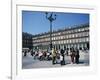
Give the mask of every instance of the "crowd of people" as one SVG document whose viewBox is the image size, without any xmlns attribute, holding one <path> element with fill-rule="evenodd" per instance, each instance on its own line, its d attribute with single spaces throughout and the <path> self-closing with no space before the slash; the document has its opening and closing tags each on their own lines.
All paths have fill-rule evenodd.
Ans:
<svg viewBox="0 0 100 80">
<path fill-rule="evenodd" d="M 77 49 L 73 48 L 67 49 L 66 50 L 62 49 L 61 50 L 57 50 L 54 48 L 53 47 L 51 52 L 47 51 L 40 50 L 40 49 L 36 51 L 29 50 L 27 51 L 23 51 L 23 55 L 24 57 L 28 55 L 28 54 L 34 57 L 33 58 L 35 61 L 37 59 L 41 61 L 47 60 L 48 61 L 52 60 L 52 64 L 54 64 L 52 65 L 60 63 L 61 65 L 65 65 L 66 63 L 65 62 L 65 58 L 66 56 L 70 56 L 71 63 L 70 61 L 70 63 L 74 64 L 74 63 L 78 64 L 79 62 L 80 55 L 79 54 L 79 49 L 75 48 Z"/>
</svg>

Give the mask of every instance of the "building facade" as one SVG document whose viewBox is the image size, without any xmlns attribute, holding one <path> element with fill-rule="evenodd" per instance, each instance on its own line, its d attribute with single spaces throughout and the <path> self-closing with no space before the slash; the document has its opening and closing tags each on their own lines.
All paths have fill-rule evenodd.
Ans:
<svg viewBox="0 0 100 80">
<path fill-rule="evenodd" d="M 33 45 L 32 40 L 32 35 L 28 33 L 22 32 L 22 48 L 26 48 L 31 49 L 33 48 L 33 46 L 32 43 Z"/>
<path fill-rule="evenodd" d="M 74 47 L 72 48 L 85 49 L 89 49 L 89 40 L 90 42 L 89 35 L 89 25 L 87 24 L 83 24 L 85 25 L 82 25 L 71 28 L 60 29 L 52 32 L 52 46 L 56 48 L 57 49 L 66 49 L 71 48 Z M 46 49 L 50 49 L 50 32 L 46 32 L 44 33 L 35 35 L 34 34 L 32 39 L 33 41 L 33 49 L 41 49 L 45 50 Z"/>
</svg>

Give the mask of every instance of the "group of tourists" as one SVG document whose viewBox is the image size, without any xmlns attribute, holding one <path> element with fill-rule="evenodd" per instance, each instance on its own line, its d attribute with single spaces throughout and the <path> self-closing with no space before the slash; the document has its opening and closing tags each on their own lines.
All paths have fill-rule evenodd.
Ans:
<svg viewBox="0 0 100 80">
<path fill-rule="evenodd" d="M 41 61 L 46 60 L 52 60 L 52 53 L 48 52 L 49 51 L 37 50 L 38 51 L 26 50 L 28 51 L 24 51 L 22 52 L 24 57 L 28 56 L 29 55 L 34 56 L 32 57 L 36 60 L 37 59 Z"/>
<path fill-rule="evenodd" d="M 72 64 L 76 63 L 77 65 L 79 63 L 79 59 L 80 55 L 79 56 L 79 51 L 76 47 L 76 49 L 72 48 L 71 47 L 69 51 L 68 49 L 66 50 L 61 49 L 58 53 L 55 49 L 52 49 L 52 64 L 56 64 L 57 62 L 56 63 L 56 58 L 59 58 L 60 62 L 61 65 L 65 65 L 66 63 L 65 62 L 65 58 L 66 56 L 70 56 L 71 62 Z M 58 54 L 58 55 L 57 56 L 57 54 Z"/>
<path fill-rule="evenodd" d="M 52 65 L 60 63 L 61 65 L 65 65 L 66 64 L 65 61 L 66 63 L 65 57 L 68 56 L 70 57 L 70 61 L 72 61 L 70 63 L 74 64 L 74 63 L 78 64 L 79 62 L 79 56 L 80 58 L 79 54 L 79 50 L 77 48 L 75 49 L 76 48 L 71 48 L 66 50 L 62 49 L 61 50 L 57 50 L 54 48 L 53 47 L 51 52 L 47 51 L 40 50 L 34 51 L 30 50 L 26 51 L 23 51 L 23 56 L 27 56 L 28 54 L 32 56 L 33 56 L 34 60 L 38 59 L 38 60 L 42 61 L 47 60 L 48 61 L 52 60 L 52 64 L 54 64 Z"/>
</svg>

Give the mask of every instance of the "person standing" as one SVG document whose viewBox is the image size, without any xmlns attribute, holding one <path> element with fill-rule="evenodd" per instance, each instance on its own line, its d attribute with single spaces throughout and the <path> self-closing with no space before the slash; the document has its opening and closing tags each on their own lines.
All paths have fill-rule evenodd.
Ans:
<svg viewBox="0 0 100 80">
<path fill-rule="evenodd" d="M 42 59 L 43 54 L 41 50 L 39 50 L 39 53 L 38 55 L 40 62 Z"/>
<path fill-rule="evenodd" d="M 56 64 L 56 51 L 53 47 L 52 52 L 52 63 L 53 65 Z"/>
<path fill-rule="evenodd" d="M 65 65 L 65 57 L 64 52 L 66 52 L 62 49 L 61 48 L 61 52 L 62 60 L 61 65 Z"/>
<path fill-rule="evenodd" d="M 37 59 L 38 57 L 38 51 L 35 51 L 34 59 Z"/>
<path fill-rule="evenodd" d="M 79 50 L 77 49 L 76 49 L 75 58 L 75 63 L 78 64 L 79 62 L 79 56 L 80 58 L 79 54 Z"/>
<path fill-rule="evenodd" d="M 69 49 L 69 48 L 67 48 L 66 53 L 68 57 L 69 53 L 68 55 L 69 51 L 68 53 Z"/>
<path fill-rule="evenodd" d="M 48 52 L 46 52 L 47 56 L 47 60 L 49 60 L 50 53 Z"/>
<path fill-rule="evenodd" d="M 75 52 L 74 48 L 71 48 L 71 55 L 70 53 L 71 59 L 71 63 L 73 63 L 74 65 L 75 61 Z"/>
<path fill-rule="evenodd" d="M 63 64 L 63 57 L 60 53 L 60 63 L 62 67 Z"/>
<path fill-rule="evenodd" d="M 25 50 L 24 55 L 25 56 L 27 56 L 27 52 Z"/>
</svg>

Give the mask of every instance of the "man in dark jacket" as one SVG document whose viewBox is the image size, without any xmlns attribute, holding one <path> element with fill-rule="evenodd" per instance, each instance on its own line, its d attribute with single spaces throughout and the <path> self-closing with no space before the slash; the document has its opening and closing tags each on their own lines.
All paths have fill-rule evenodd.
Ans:
<svg viewBox="0 0 100 80">
<path fill-rule="evenodd" d="M 76 49 L 75 56 L 75 63 L 78 64 L 79 62 L 79 51 L 80 50 Z"/>
<path fill-rule="evenodd" d="M 64 50 L 62 48 L 60 52 L 63 58 L 62 63 L 61 61 L 61 65 L 65 65 L 65 61 L 64 54 Z"/>
</svg>

